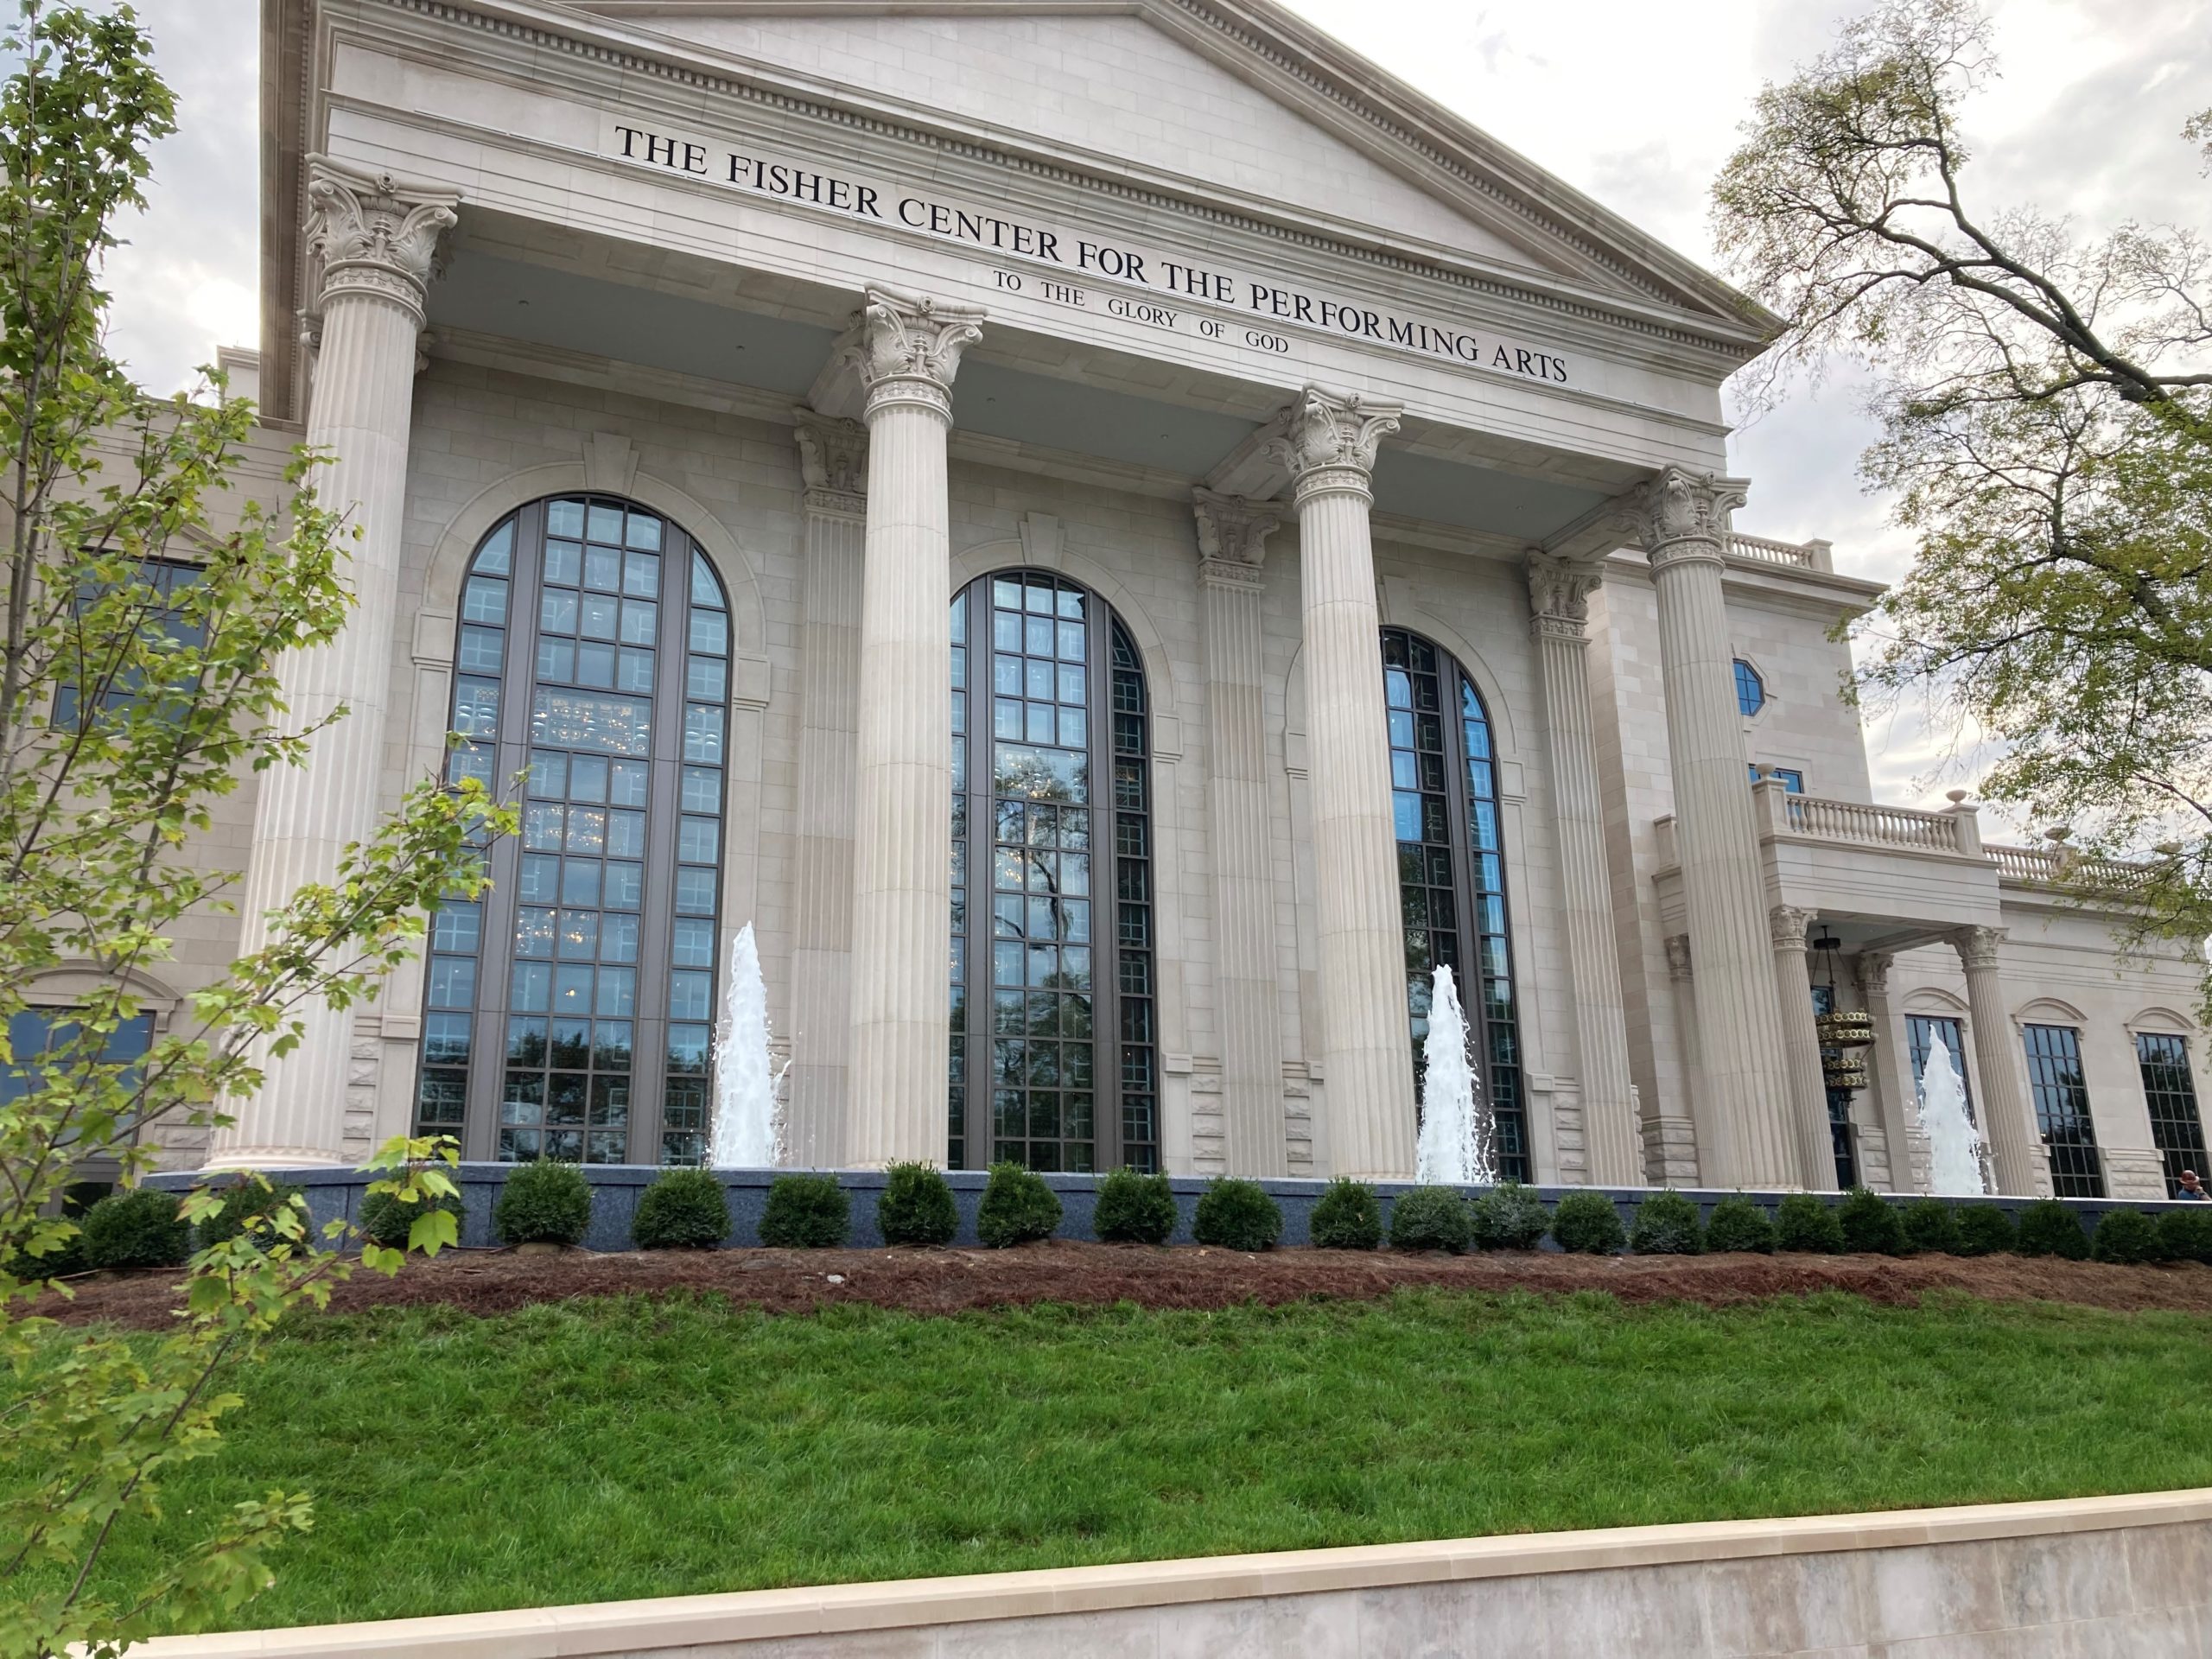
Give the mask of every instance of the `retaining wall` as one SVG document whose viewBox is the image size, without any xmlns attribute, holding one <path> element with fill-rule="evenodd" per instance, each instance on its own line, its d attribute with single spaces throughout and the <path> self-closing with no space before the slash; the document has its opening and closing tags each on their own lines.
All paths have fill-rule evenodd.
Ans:
<svg viewBox="0 0 2212 1659">
<path fill-rule="evenodd" d="M 594 1211 L 585 1246 L 596 1251 L 631 1249 L 630 1226 L 639 1194 L 664 1171 L 652 1166 L 582 1166 L 594 1191 Z M 270 1173 L 306 1190 L 314 1221 L 354 1217 L 370 1176 L 351 1169 L 321 1168 Z M 454 1174 L 467 1206 L 460 1241 L 467 1247 L 494 1244 L 490 1216 L 500 1188 L 516 1165 L 470 1162 Z M 759 1224 L 771 1182 L 787 1170 L 719 1170 L 733 1217 L 731 1247 L 757 1246 Z M 1282 1245 L 1307 1245 L 1312 1210 L 1327 1185 L 1324 1181 L 1282 1179 L 1258 1182 L 1274 1197 L 1284 1216 Z M 832 1172 L 850 1194 L 851 1243 L 861 1248 L 882 1244 L 874 1217 L 886 1178 L 880 1170 Z M 1091 1238 L 1098 1175 L 1051 1174 L 1043 1178 L 1059 1197 L 1065 1210 L 1058 1236 Z M 982 1171 L 947 1173 L 961 1217 L 957 1243 L 976 1244 L 976 1212 L 988 1177 Z M 1189 1243 L 1195 1205 L 1209 1183 L 1199 1177 L 1173 1177 L 1170 1182 L 1179 1213 L 1174 1243 Z M 1535 1189 L 1548 1205 L 1573 1192 L 1603 1191 L 1614 1199 L 1625 1224 L 1651 1188 L 1546 1187 Z M 2089 1230 L 2108 1209 L 2136 1209 L 2154 1212 L 2182 1205 L 2106 1200 L 2063 1200 Z M 229 1180 L 231 1176 L 175 1172 L 149 1177 L 147 1184 L 180 1191 L 202 1179 Z M 1955 1204 L 1993 1204 L 2016 1213 L 2031 1200 L 2012 1198 L 1945 1200 Z M 1690 1191 L 1706 1218 L 1727 1192 Z M 1377 1183 L 1387 1217 L 1389 1203 L 1412 1184 Z M 1771 1211 L 1783 1194 L 1751 1193 Z M 1908 1195 L 1887 1195 L 1898 1204 L 1913 1201 Z"/>
<path fill-rule="evenodd" d="M 811 1589 L 782 1590 L 154 1641 L 133 1650 L 149 1659 L 260 1659 L 276 1655 L 372 1659 L 1746 1659 L 1747 1656 L 1819 1655 L 1827 1659 L 2200 1659 L 2212 1652 L 2212 1490 L 2167 1494 L 1824 1517 L 1665 1526 L 1180 1560 Z"/>
</svg>

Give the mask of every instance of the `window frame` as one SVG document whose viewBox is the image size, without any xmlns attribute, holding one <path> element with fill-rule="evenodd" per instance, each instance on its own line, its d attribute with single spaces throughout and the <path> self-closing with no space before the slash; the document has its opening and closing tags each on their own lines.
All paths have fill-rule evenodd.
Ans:
<svg viewBox="0 0 2212 1659">
<path fill-rule="evenodd" d="M 1152 761 L 1150 688 L 1133 639 L 1110 603 L 1097 590 L 1061 572 L 1017 564 L 984 572 L 963 585 L 950 604 L 964 610 L 963 680 L 948 691 L 964 708 L 952 740 L 962 753 L 966 786 L 955 793 L 964 811 L 955 835 L 953 884 L 961 918 L 948 943 L 964 997 L 949 1040 L 961 1045 L 948 1073 L 947 1168 L 982 1169 L 996 1160 L 993 944 L 997 944 L 994 901 L 997 819 L 992 583 L 1039 578 L 1081 594 L 1085 602 L 1084 672 L 1090 869 L 1091 1105 L 1090 1172 L 1103 1174 L 1132 1157 L 1147 1173 L 1161 1167 L 1156 779 Z M 1124 817 L 1142 821 L 1146 922 L 1151 1031 L 1148 1043 L 1130 1044 L 1122 1032 L 1127 996 L 1122 988 L 1123 956 L 1122 910 L 1119 826 Z M 1141 694 L 1141 753 L 1120 755 L 1116 744 L 1115 643 L 1128 640 Z M 1152 1141 L 1137 1142 L 1125 1123 L 1124 1048 L 1148 1047 L 1152 1071 Z M 1125 813 L 1116 797 L 1116 760 L 1135 760 L 1142 770 L 1143 806 Z M 1058 1173 L 1067 1171 L 1065 1149 L 1082 1143 L 1064 1133 L 1051 1141 L 1063 1150 Z M 1025 1149 L 1046 1139 L 1024 1135 Z"/>
<path fill-rule="evenodd" d="M 2209 1156 L 2187 1037 L 2177 1033 L 2143 1030 L 2132 1033 L 2154 1146 L 2164 1165 L 2169 1199 L 2180 1198 L 2179 1173 L 2186 1167 L 2203 1175 L 2212 1173 L 2212 1154 Z M 2178 1089 L 2153 1079 L 2153 1065 L 2166 1066 L 2179 1081 Z M 2156 1061 L 2148 1051 L 2155 1046 L 2171 1046 L 2171 1053 Z"/>
<path fill-rule="evenodd" d="M 2023 1022 L 2020 1028 L 2023 1052 L 2037 1125 L 2056 1198 L 2101 1198 L 2107 1194 L 2078 1028 L 2071 1026 Z M 2072 1076 L 2061 1075 L 2060 1066 L 2070 1065 Z"/>
<path fill-rule="evenodd" d="M 729 943 L 723 936 L 731 789 L 731 677 L 727 666 L 720 700 L 690 696 L 694 568 L 704 564 L 722 604 L 697 609 L 723 618 L 722 662 L 734 663 L 735 638 L 727 584 L 702 545 L 664 512 L 613 492 L 561 491 L 525 503 L 497 519 L 472 549 L 455 615 L 448 696 L 449 729 L 467 679 L 493 679 L 499 700 L 490 747 L 492 787 L 524 774 L 518 804 L 526 813 L 533 800 L 531 715 L 539 685 L 538 649 L 550 505 L 556 501 L 612 506 L 658 520 L 662 543 L 654 551 L 660 562 L 652 632 L 653 681 L 645 754 L 646 789 L 634 979 L 621 1166 L 671 1166 L 668 1135 L 696 1136 L 698 1163 L 707 1157 L 712 1140 L 712 1043 Z M 468 1160 L 498 1162 L 510 1052 L 509 1020 L 539 1016 L 512 1007 L 524 836 L 494 840 L 486 860 L 492 887 L 478 899 L 473 994 L 465 1007 L 434 1006 L 435 960 L 427 944 L 415 1099 L 410 1113 L 417 1134 L 457 1134 Z M 688 709 L 709 705 L 721 710 L 722 733 L 716 790 L 714 908 L 707 918 L 712 944 L 703 1120 L 696 1130 L 667 1125 L 671 1026 L 700 1022 L 671 1018 L 683 796 Z M 467 614 L 467 588 L 495 539 L 511 526 L 500 667 L 495 675 L 461 666 L 466 629 L 491 624 Z M 432 1016 L 467 1012 L 470 1037 L 459 1126 L 424 1120 L 423 1089 L 433 1067 L 429 1039 Z M 591 1157 L 590 1089 L 601 1069 L 587 1067 L 584 1117 L 574 1124 L 556 1123 L 549 1109 L 535 1125 L 545 1137 L 571 1128 L 578 1132 L 585 1163 L 609 1163 Z M 551 904 L 551 909 L 589 909 L 600 921 L 625 911 L 604 899 L 593 906 Z M 546 745 L 571 760 L 591 751 Z M 550 1076 L 545 1059 L 517 1066 Z M 454 770 L 470 748 L 453 750 Z M 580 534 L 578 546 L 602 544 Z M 613 965 L 594 954 L 594 969 Z M 597 855 L 603 879 L 607 854 Z"/>
<path fill-rule="evenodd" d="M 1459 960 L 1453 967 L 1471 1034 L 1478 1039 L 1476 1065 L 1478 1088 L 1494 1122 L 1494 1154 L 1501 1179 L 1533 1179 L 1534 1158 L 1526 1086 L 1528 1066 L 1522 1046 L 1510 885 L 1497 753 L 1497 724 L 1480 688 L 1452 652 L 1416 630 L 1385 623 L 1377 633 L 1377 664 L 1388 673 L 1387 638 L 1394 632 L 1434 652 L 1444 734 L 1446 835 L 1451 859 L 1453 925 Z M 1473 812 L 1465 730 L 1465 699 L 1471 696 L 1488 734 L 1493 804 L 1497 808 L 1499 880 L 1495 893 L 1500 910 L 1507 1015 L 1502 1021 L 1491 1018 L 1490 982 L 1481 967 L 1481 901 L 1489 893 L 1480 887 L 1473 861 L 1484 855 L 1473 842 Z M 1408 1057 L 1418 1111 L 1423 1087 L 1420 1040 L 1414 1036 L 1413 971 L 1407 963 Z M 1512 1099 L 1501 1103 L 1495 1093 L 1501 1041 L 1511 1044 Z M 1394 811 L 1394 855 L 1401 858 L 1397 884 L 1402 913 L 1406 889 L 1402 854 L 1411 843 L 1396 839 Z M 1386 730 L 1385 767 L 1391 745 Z"/>
<path fill-rule="evenodd" d="M 1761 715 L 1770 699 L 1763 674 L 1747 659 L 1737 656 L 1732 659 L 1732 673 L 1740 717 L 1746 720 L 1755 719 Z M 1746 707 L 1747 690 L 1751 699 Z"/>
</svg>

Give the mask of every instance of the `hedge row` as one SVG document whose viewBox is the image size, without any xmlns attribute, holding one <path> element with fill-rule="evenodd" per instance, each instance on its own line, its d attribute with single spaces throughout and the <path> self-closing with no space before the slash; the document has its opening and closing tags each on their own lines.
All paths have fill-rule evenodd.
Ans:
<svg viewBox="0 0 2212 1659">
<path fill-rule="evenodd" d="M 1694 1255 L 1707 1251 L 2052 1255 L 2122 1263 L 2212 1262 L 2212 1205 L 2162 1213 L 2109 1210 L 2090 1234 L 2067 1206 L 2049 1199 L 2024 1205 L 2018 1221 L 1997 1205 L 1956 1205 L 1931 1198 L 1897 1204 L 1859 1188 L 1834 1205 L 1809 1193 L 1785 1196 L 1771 1213 L 1741 1193 L 1719 1201 L 1707 1221 L 1691 1198 L 1666 1189 L 1643 1198 L 1625 1224 L 1615 1199 L 1599 1191 L 1572 1192 L 1548 1210 L 1533 1190 L 1508 1181 L 1470 1200 L 1454 1187 L 1413 1187 L 1385 1207 L 1373 1186 L 1342 1178 L 1330 1183 L 1311 1213 L 1310 1235 L 1316 1248 L 1371 1251 L 1385 1243 L 1400 1250 L 1535 1249 L 1548 1234 L 1565 1252 Z M 194 1229 L 178 1216 L 178 1194 L 146 1188 L 111 1195 L 88 1209 L 70 1261 L 41 1262 L 44 1272 L 180 1266 L 194 1247 Z M 521 1165 L 507 1176 L 493 1211 L 494 1233 L 503 1243 L 579 1244 L 589 1229 L 593 1192 L 581 1168 L 562 1162 Z M 632 1217 L 632 1241 L 640 1249 L 714 1249 L 728 1240 L 733 1224 L 722 1184 L 706 1170 L 666 1172 L 643 1191 Z M 765 1246 L 835 1249 L 849 1238 L 850 1195 L 832 1175 L 782 1174 L 772 1183 L 759 1231 Z M 925 1164 L 893 1164 L 876 1209 L 880 1232 L 890 1245 L 944 1246 L 957 1235 L 959 1213 L 944 1176 Z M 993 1166 L 978 1210 L 978 1235 L 987 1247 L 1005 1248 L 1053 1236 L 1063 1218 L 1059 1198 L 1038 1174 L 1009 1163 Z M 1273 1247 L 1283 1229 L 1280 1206 L 1255 1181 L 1217 1178 L 1198 1198 L 1192 1231 L 1198 1244 L 1252 1253 Z M 1093 1226 L 1100 1240 L 1160 1245 L 1173 1235 L 1179 1214 L 1166 1176 L 1120 1169 L 1099 1183 Z M 240 1181 L 198 1230 L 200 1247 L 234 1236 L 251 1221 L 301 1196 L 296 1187 Z M 418 1209 L 374 1197 L 362 1205 L 363 1230 L 378 1243 L 402 1243 Z M 440 1201 L 458 1214 L 458 1198 Z"/>
</svg>

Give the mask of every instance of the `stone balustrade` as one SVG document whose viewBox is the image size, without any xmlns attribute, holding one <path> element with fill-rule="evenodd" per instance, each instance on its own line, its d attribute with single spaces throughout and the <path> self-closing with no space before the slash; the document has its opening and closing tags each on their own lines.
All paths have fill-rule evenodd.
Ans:
<svg viewBox="0 0 2212 1659">
<path fill-rule="evenodd" d="M 1832 543 L 1818 538 L 1798 543 L 1731 531 L 1726 538 L 1726 551 L 1732 557 L 1824 572 L 1833 569 Z"/>
<path fill-rule="evenodd" d="M 1961 833 L 1961 813 L 1923 810 L 1794 794 L 1780 793 L 1787 833 L 1833 842 L 1959 854 L 1971 852 Z"/>
</svg>

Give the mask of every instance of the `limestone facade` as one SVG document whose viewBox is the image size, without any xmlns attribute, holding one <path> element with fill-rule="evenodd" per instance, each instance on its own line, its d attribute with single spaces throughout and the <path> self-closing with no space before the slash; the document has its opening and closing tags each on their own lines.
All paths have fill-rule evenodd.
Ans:
<svg viewBox="0 0 2212 1659">
<path fill-rule="evenodd" d="M 1929 814 L 1875 804 L 1834 626 L 1877 596 L 1827 548 L 1745 535 L 1758 487 L 1727 477 L 1719 382 L 1761 347 L 1762 324 L 1717 282 L 1264 0 L 1035 4 L 954 17 L 929 4 L 596 6 L 524 0 L 269 0 L 270 108 L 291 111 L 270 173 L 259 467 L 302 439 L 327 443 L 362 531 L 345 653 L 287 669 L 307 710 L 341 693 L 354 712 L 312 770 L 249 787 L 197 856 L 238 868 L 262 899 L 323 868 L 409 785 L 444 765 L 471 558 L 511 513 L 556 497 L 628 501 L 688 536 L 728 596 L 715 927 L 754 925 L 787 1077 L 791 1161 L 826 1166 L 946 1157 L 951 1024 L 963 1006 L 968 1068 L 1006 1067 L 990 987 L 947 972 L 976 929 L 1116 981 L 1022 1060 L 1021 1098 L 1110 1160 L 1126 1146 L 1178 1173 L 1408 1174 L 1418 1109 L 1407 985 L 1448 959 L 1468 989 L 1478 1072 L 1516 1122 L 1520 1172 L 1540 1182 L 1920 1189 L 1911 1049 L 1948 1020 L 2005 1190 L 2050 1188 L 2044 1096 L 2073 1124 L 2081 1091 L 2027 1055 L 2028 1028 L 2074 1032 L 2094 1176 L 2116 1197 L 2164 1191 L 2136 1037 L 2179 1038 L 2197 1091 L 2209 1085 L 2192 960 L 2117 950 L 2117 925 L 2064 900 L 2064 851 L 1986 849 L 1971 803 Z M 213 1148 L 178 1141 L 175 1162 L 346 1161 L 416 1122 L 427 994 L 421 965 L 399 971 L 377 1007 L 321 1022 Z M 955 744 L 1029 743 L 1049 703 L 1052 735 L 1091 819 L 1088 892 L 1005 887 L 1007 864 L 1079 868 L 1007 846 L 989 767 L 954 830 Z M 1044 693 L 1011 654 L 947 631 L 948 606 L 982 577 L 1049 576 L 1097 632 Z M 1812 1000 L 1875 1015 L 1867 1084 L 1830 1108 Z M 219 922 L 186 940 L 164 994 L 181 998 L 243 942 Z M 497 1080 L 468 1099 L 472 1155 L 496 1153 Z M 480 1044 L 510 1010 L 488 989 L 472 1003 Z M 1000 1112 L 999 1080 L 969 1089 L 968 1115 Z"/>
</svg>

